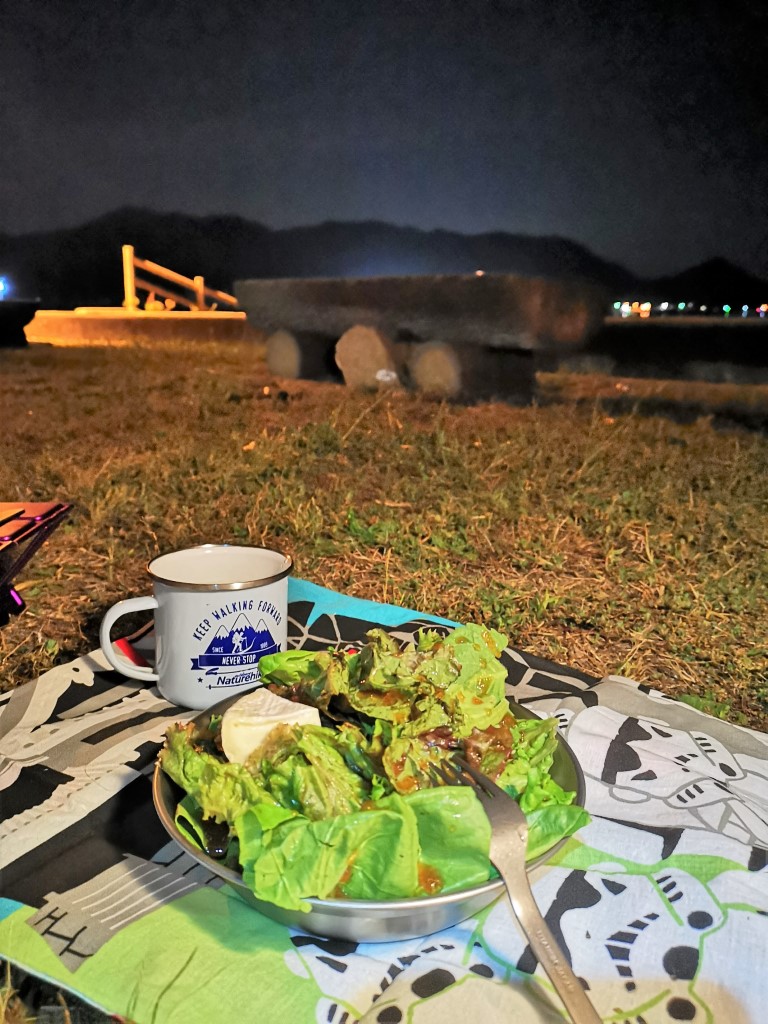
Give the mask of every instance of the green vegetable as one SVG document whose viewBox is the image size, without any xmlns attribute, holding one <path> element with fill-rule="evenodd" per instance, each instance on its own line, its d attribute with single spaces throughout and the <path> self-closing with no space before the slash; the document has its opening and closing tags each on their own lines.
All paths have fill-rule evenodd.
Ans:
<svg viewBox="0 0 768 1024">
<path fill-rule="evenodd" d="M 435 631 L 424 631 L 401 651 L 393 637 L 375 628 L 360 651 L 288 651 L 260 659 L 261 676 L 275 693 L 316 706 L 333 726 L 277 726 L 244 765 L 228 763 L 218 749 L 219 720 L 203 732 L 190 725 L 169 728 L 161 766 L 188 793 L 177 812 L 188 833 L 196 834 L 195 816 L 228 822 L 246 883 L 258 898 L 292 909 L 308 908 L 307 898 L 395 899 L 459 890 L 488 880 L 491 870 L 488 858 L 491 826 L 472 788 L 436 786 L 430 769 L 457 751 L 517 797 L 529 820 L 528 857 L 536 857 L 589 820 L 549 774 L 557 744 L 555 719 L 514 719 L 505 696 L 506 671 L 498 659 L 508 640 L 500 632 L 468 624 L 443 637 Z"/>
<path fill-rule="evenodd" d="M 378 802 L 374 810 L 360 811 L 318 821 L 295 819 L 266 834 L 254 814 L 248 813 L 234 823 L 239 842 L 244 881 L 259 897 L 291 909 L 307 909 L 303 901 L 309 896 L 376 900 L 404 898 L 454 890 L 481 883 L 489 878 L 488 849 L 491 829 L 479 803 L 469 788 L 440 788 L 420 791 L 404 797 L 394 793 Z"/>
<path fill-rule="evenodd" d="M 527 859 L 532 860 L 545 853 L 557 842 L 564 837 L 572 834 L 590 822 L 590 815 L 584 808 L 572 804 L 568 805 L 560 804 L 541 807 L 526 814 L 528 826 Z"/>
<path fill-rule="evenodd" d="M 359 810 L 370 791 L 366 778 L 351 771 L 344 756 L 344 745 L 340 743 L 334 730 L 315 726 L 300 727 L 283 725 L 275 730 L 259 761 L 259 767 L 265 788 L 281 806 L 294 810 L 313 820 L 336 816 Z"/>
<path fill-rule="evenodd" d="M 290 909 L 308 909 L 306 897 L 391 898 L 415 894 L 417 886 L 418 839 L 413 816 L 405 807 L 360 812 L 319 821 L 296 819 L 267 834 L 260 833 L 255 815 L 248 814 L 234 823 L 240 843 L 240 855 L 244 881 L 258 897 Z"/>
<path fill-rule="evenodd" d="M 282 821 L 294 816 L 295 812 L 282 806 L 245 766 L 224 761 L 203 749 L 200 735 L 196 732 L 193 722 L 184 726 L 173 726 L 166 732 L 166 744 L 159 756 L 161 765 L 168 775 L 189 794 L 200 808 L 203 818 L 212 818 L 217 822 L 232 822 L 247 810 L 255 808 L 265 827 L 271 828 Z"/>
</svg>

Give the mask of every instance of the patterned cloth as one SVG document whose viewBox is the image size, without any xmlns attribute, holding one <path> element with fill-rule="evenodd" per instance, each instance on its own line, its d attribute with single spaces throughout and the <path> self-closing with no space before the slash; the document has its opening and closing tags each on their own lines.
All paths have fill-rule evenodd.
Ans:
<svg viewBox="0 0 768 1024">
<path fill-rule="evenodd" d="M 563 1020 L 555 998 L 502 897 L 474 918 L 428 938 L 374 945 L 316 938 L 286 928 L 253 911 L 167 837 L 154 812 L 149 780 L 166 725 L 189 716 L 149 689 L 110 670 L 99 652 L 62 666 L 0 698 L 0 956 L 116 1015 L 144 1024 L 244 1021 L 340 1024 L 449 1024 L 469 1019 L 542 1021 Z M 768 737 L 721 722 L 627 680 L 611 676 L 601 681 L 509 648 L 504 654 L 510 697 L 556 717 L 586 776 L 586 805 L 594 820 L 532 876 L 536 899 L 604 1020 L 645 1024 L 681 1021 L 738 1023 L 763 1021 L 768 1000 L 768 973 L 763 969 L 768 931 Z M 290 581 L 290 643 L 313 649 L 358 642 L 375 623 L 406 640 L 421 626 L 450 623 L 395 607 L 352 599 L 298 580 Z"/>
</svg>

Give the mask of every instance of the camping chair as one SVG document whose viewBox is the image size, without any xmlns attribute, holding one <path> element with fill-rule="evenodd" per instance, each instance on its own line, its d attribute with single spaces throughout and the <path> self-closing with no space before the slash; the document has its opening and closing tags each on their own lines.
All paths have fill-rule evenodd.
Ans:
<svg viewBox="0 0 768 1024">
<path fill-rule="evenodd" d="M 25 603 L 13 584 L 18 573 L 67 515 L 72 505 L 60 503 L 0 502 L 0 627 L 7 624 L 11 616 L 20 614 L 24 609 Z"/>
</svg>

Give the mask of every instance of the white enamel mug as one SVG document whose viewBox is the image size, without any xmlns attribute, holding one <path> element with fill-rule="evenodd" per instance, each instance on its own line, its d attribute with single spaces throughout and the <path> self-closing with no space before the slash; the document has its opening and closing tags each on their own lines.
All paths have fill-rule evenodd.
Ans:
<svg viewBox="0 0 768 1024">
<path fill-rule="evenodd" d="M 122 600 L 106 613 L 100 628 L 101 649 L 112 666 L 126 676 L 154 683 L 165 700 L 184 707 L 203 710 L 229 695 L 245 692 L 260 684 L 258 662 L 262 656 L 287 649 L 287 592 L 292 563 L 290 557 L 269 549 L 243 546 L 207 544 L 154 557 L 146 568 L 153 582 L 153 595 Z M 118 654 L 109 639 L 113 625 L 123 615 L 145 609 L 154 610 L 156 649 L 154 670 L 133 664 Z"/>
</svg>

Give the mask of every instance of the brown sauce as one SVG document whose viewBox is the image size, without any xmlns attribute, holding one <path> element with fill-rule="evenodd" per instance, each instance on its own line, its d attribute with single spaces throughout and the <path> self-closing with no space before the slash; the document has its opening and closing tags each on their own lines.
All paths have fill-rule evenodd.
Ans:
<svg viewBox="0 0 768 1024">
<path fill-rule="evenodd" d="M 348 861 L 344 871 L 340 877 L 336 886 L 331 894 L 332 898 L 345 898 L 344 886 L 350 881 L 355 861 L 357 854 L 353 854 Z"/>
<path fill-rule="evenodd" d="M 442 889 L 443 885 L 443 880 L 441 875 L 433 866 L 420 862 L 418 866 L 418 879 L 420 888 L 428 895 L 434 895 Z"/>
</svg>

